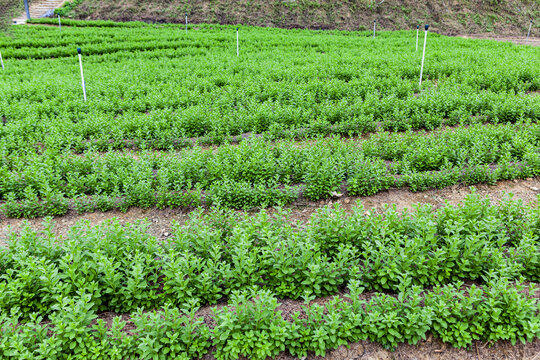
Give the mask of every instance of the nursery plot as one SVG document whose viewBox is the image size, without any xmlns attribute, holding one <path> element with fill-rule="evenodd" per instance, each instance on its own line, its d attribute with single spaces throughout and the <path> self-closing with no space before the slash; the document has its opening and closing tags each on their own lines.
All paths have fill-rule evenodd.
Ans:
<svg viewBox="0 0 540 360">
<path fill-rule="evenodd" d="M 409 129 L 433 129 L 443 125 L 467 124 L 477 122 L 505 123 L 539 119 L 540 99 L 527 94 L 540 89 L 540 69 L 537 48 L 491 42 L 430 35 L 422 90 L 418 89 L 420 54 L 414 51 L 414 32 L 381 33 L 374 41 L 367 33 L 343 32 L 293 31 L 275 29 L 241 28 L 241 56 L 237 58 L 234 28 L 201 25 L 186 34 L 177 27 L 142 26 L 135 28 L 64 28 L 22 27 L 13 30 L 13 37 L 0 40 L 0 44 L 7 66 L 0 80 L 0 116 L 3 120 L 2 148 L 9 152 L 19 149 L 58 148 L 79 151 L 90 148 L 141 146 L 166 149 L 186 145 L 185 138 L 201 138 L 206 142 L 221 142 L 234 135 L 269 132 L 279 137 L 312 135 L 316 133 L 360 134 L 372 132 L 379 128 L 397 131 Z M 76 51 L 77 46 L 83 50 L 88 103 L 83 102 Z"/>
<path fill-rule="evenodd" d="M 418 203 L 413 210 L 400 212 L 390 208 L 379 214 L 366 213 L 360 204 L 348 215 L 340 207 L 319 209 L 303 227 L 291 222 L 287 210 L 271 215 L 264 211 L 251 216 L 226 211 L 194 212 L 185 224 L 176 226 L 169 241 L 161 243 L 147 233 L 145 223 L 122 226 L 115 220 L 96 226 L 84 222 L 76 226 L 62 239 L 53 235 L 51 222 L 46 223 L 44 232 L 35 232 L 29 228 L 10 236 L 9 248 L 0 248 L 0 355 L 31 354 L 38 358 L 48 358 L 54 351 L 81 359 L 88 351 L 105 357 L 119 354 L 120 358 L 149 357 L 164 351 L 183 358 L 198 358 L 211 351 L 217 359 L 236 359 L 240 355 L 260 360 L 284 351 L 300 358 L 309 354 L 324 355 L 327 351 L 348 343 L 369 340 L 392 350 L 401 343 L 415 344 L 429 335 L 455 347 L 468 347 L 475 341 L 494 342 L 500 340 L 531 342 L 540 334 L 539 302 L 535 292 L 539 274 L 540 217 L 538 204 L 525 205 L 508 197 L 496 206 L 476 195 L 469 195 L 460 206 L 449 205 L 437 210 Z M 108 326 L 102 321 L 92 322 L 100 313 L 131 313 L 129 332 L 124 319 L 117 317 Z M 279 303 L 288 299 L 305 299 L 306 307 L 295 306 L 295 313 L 281 314 Z M 199 306 L 212 305 L 228 300 L 204 320 L 196 313 Z M 338 295 L 325 301 L 309 303 L 312 299 Z"/>
<path fill-rule="evenodd" d="M 67 22 L 63 29 L 39 26 L 15 27 L 10 37 L 0 38 L 0 47 L 7 67 L 0 78 L 0 155 L 0 201 L 4 202 L 2 214 L 9 217 L 29 217 L 119 209 L 125 212 L 130 206 L 186 208 L 216 205 L 237 208 L 263 207 L 288 204 L 300 199 L 319 200 L 343 194 L 367 196 L 389 188 L 409 187 L 413 192 L 459 184 L 469 185 L 536 176 L 539 171 L 539 136 L 540 97 L 532 95 L 540 89 L 540 68 L 537 48 L 486 41 L 451 38 L 430 34 L 422 89 L 418 88 L 420 54 L 414 51 L 415 31 L 382 32 L 374 40 L 369 32 L 351 32 L 240 28 L 240 56 L 236 56 L 236 32 L 233 27 L 213 25 L 190 26 L 188 33 L 173 25 L 153 26 L 141 23 Z M 82 48 L 88 102 L 84 102 L 76 48 Z M 128 148 L 135 152 L 128 156 L 114 151 Z M 200 146 L 217 145 L 212 152 Z"/>
<path fill-rule="evenodd" d="M 57 232 L 48 218 L 38 230 L 15 219 L 19 232 L 2 234 L 0 252 L 0 358 L 97 358 L 264 359 L 278 356 L 310 358 L 347 344 L 368 341 L 389 349 L 433 341 L 471 350 L 480 340 L 483 344 L 522 343 L 523 354 L 537 350 L 540 332 L 540 316 L 536 282 L 540 280 L 540 212 L 533 194 L 540 172 L 540 71 L 537 47 L 429 35 L 422 88 L 418 86 L 421 54 L 415 52 L 415 32 L 360 32 L 291 30 L 239 27 L 239 57 L 236 53 L 236 27 L 213 25 L 176 26 L 66 20 L 62 29 L 37 25 L 14 28 L 11 35 L 0 39 L 0 48 L 7 68 L 0 74 L 0 216 L 14 218 L 92 214 L 113 210 L 179 213 L 179 208 L 186 216 L 170 218 L 164 236 L 161 223 L 81 222 Z M 430 205 L 366 207 L 342 201 L 396 191 L 409 194 L 457 185 L 462 187 L 523 179 L 519 200 L 499 196 L 495 204 L 476 194 Z M 348 206 L 312 207 L 301 219 L 286 206 L 339 200 Z M 81 47 L 87 95 L 84 102 L 77 51 Z"/>
</svg>

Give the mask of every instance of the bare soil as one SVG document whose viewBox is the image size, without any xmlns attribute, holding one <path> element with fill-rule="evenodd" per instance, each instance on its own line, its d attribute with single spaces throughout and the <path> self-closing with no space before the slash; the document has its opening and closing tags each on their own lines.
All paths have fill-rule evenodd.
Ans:
<svg viewBox="0 0 540 360">
<path fill-rule="evenodd" d="M 492 345 L 479 342 L 474 342 L 470 349 L 456 349 L 442 342 L 438 339 L 434 339 L 430 336 L 425 340 L 419 342 L 416 346 L 405 344 L 399 345 L 395 352 L 386 350 L 379 345 L 366 341 L 352 344 L 349 348 L 343 346 L 333 351 L 330 351 L 325 357 L 309 356 L 306 359 L 347 360 L 365 359 L 368 360 L 426 360 L 430 359 L 443 360 L 474 359 L 481 360 L 511 359 L 530 360 L 538 360 L 540 357 L 540 340 L 538 339 L 531 343 L 524 345 L 520 343 L 513 346 L 508 341 L 498 342 Z M 284 354 L 277 359 L 287 360 L 295 358 Z"/>
<path fill-rule="evenodd" d="M 459 35 L 460 37 L 470 39 L 482 39 L 499 41 L 504 42 L 511 42 L 515 44 L 521 45 L 540 46 L 540 38 L 536 37 L 537 38 L 531 37 L 527 38 L 526 36 L 517 37 L 507 36 L 503 36 L 492 34 L 471 34 L 469 35 Z"/>
</svg>

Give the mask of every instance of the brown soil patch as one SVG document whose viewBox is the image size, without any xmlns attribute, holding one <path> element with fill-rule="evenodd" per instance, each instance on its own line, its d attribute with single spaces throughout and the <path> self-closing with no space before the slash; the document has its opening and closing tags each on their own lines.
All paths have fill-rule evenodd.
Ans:
<svg viewBox="0 0 540 360">
<path fill-rule="evenodd" d="M 478 39 L 491 40 L 505 42 L 511 42 L 515 44 L 523 45 L 540 46 L 540 38 L 529 37 L 529 39 L 526 38 L 526 36 L 518 37 L 494 35 L 495 34 L 471 34 L 469 35 L 459 35 L 459 37 L 470 39 Z"/>
<path fill-rule="evenodd" d="M 349 360 L 363 359 L 370 360 L 426 360 L 430 359 L 443 360 L 474 359 L 482 360 L 493 359 L 505 359 L 536 360 L 540 358 L 540 340 L 536 339 L 531 343 L 524 345 L 520 343 L 513 346 L 508 342 L 498 342 L 491 346 L 480 342 L 474 342 L 470 349 L 456 349 L 438 339 L 434 339 L 430 336 L 425 340 L 420 342 L 415 346 L 404 344 L 399 345 L 395 352 L 391 352 L 383 348 L 379 345 L 365 341 L 353 344 L 348 348 L 344 346 L 330 352 L 324 357 L 308 356 L 308 359 Z M 290 356 L 278 357 L 283 360 L 295 359 Z"/>
</svg>

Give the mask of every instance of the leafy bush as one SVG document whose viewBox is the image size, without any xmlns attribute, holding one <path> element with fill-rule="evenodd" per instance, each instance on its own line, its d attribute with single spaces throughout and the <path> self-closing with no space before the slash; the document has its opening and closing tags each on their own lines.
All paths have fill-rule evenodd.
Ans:
<svg viewBox="0 0 540 360">
<path fill-rule="evenodd" d="M 277 310 L 278 304 L 276 299 L 268 292 L 257 292 L 250 295 L 243 293 L 235 293 L 230 300 L 231 307 L 227 307 L 215 311 L 216 326 L 213 330 L 213 337 L 216 348 L 215 355 L 217 359 L 236 359 L 243 356 L 253 359 L 263 359 L 276 356 L 279 352 L 284 351 L 288 328 L 287 323 L 281 316 L 281 312 Z"/>
</svg>

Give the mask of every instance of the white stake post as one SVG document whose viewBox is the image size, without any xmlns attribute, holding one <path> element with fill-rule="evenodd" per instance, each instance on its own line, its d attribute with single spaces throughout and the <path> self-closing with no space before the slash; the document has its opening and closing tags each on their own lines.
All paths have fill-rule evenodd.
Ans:
<svg viewBox="0 0 540 360">
<path fill-rule="evenodd" d="M 84 77 L 83 71 L 82 58 L 82 52 L 81 48 L 78 48 L 77 50 L 79 58 L 81 74 L 82 84 L 84 99 L 85 103 L 87 100 L 86 89 Z"/>
<path fill-rule="evenodd" d="M 373 34 L 373 38 L 375 39 L 376 29 L 376 20 L 374 20 Z"/>
<path fill-rule="evenodd" d="M 2 69 L 3 70 L 5 70 L 4 65 L 3 59 L 0 51 L 0 61 Z"/>
<path fill-rule="evenodd" d="M 416 51 L 418 51 L 418 47 L 419 33 L 419 25 L 417 25 L 416 40 Z"/>
<path fill-rule="evenodd" d="M 31 18 L 29 7 L 28 0 L 24 0 L 25 9 L 27 17 L 27 20 L 30 20 Z"/>
<path fill-rule="evenodd" d="M 236 31 L 237 29 L 237 56 L 239 56 L 239 30 L 237 27 Z"/>
<path fill-rule="evenodd" d="M 428 30 L 429 26 L 427 23 L 425 26 L 425 37 L 423 47 L 423 53 L 421 65 L 421 70 L 420 74 L 419 87 L 421 87 L 422 81 L 423 72 L 425 56 L 426 45 Z"/>
<path fill-rule="evenodd" d="M 528 30 L 527 39 L 528 41 L 530 34 L 532 26 L 533 21 L 531 19 L 529 28 Z"/>
<path fill-rule="evenodd" d="M 59 14 L 58 16 L 59 30 L 61 30 L 61 19 Z"/>
<path fill-rule="evenodd" d="M 188 29 L 188 15 L 189 14 L 185 13 L 185 29 L 187 35 Z"/>
</svg>

